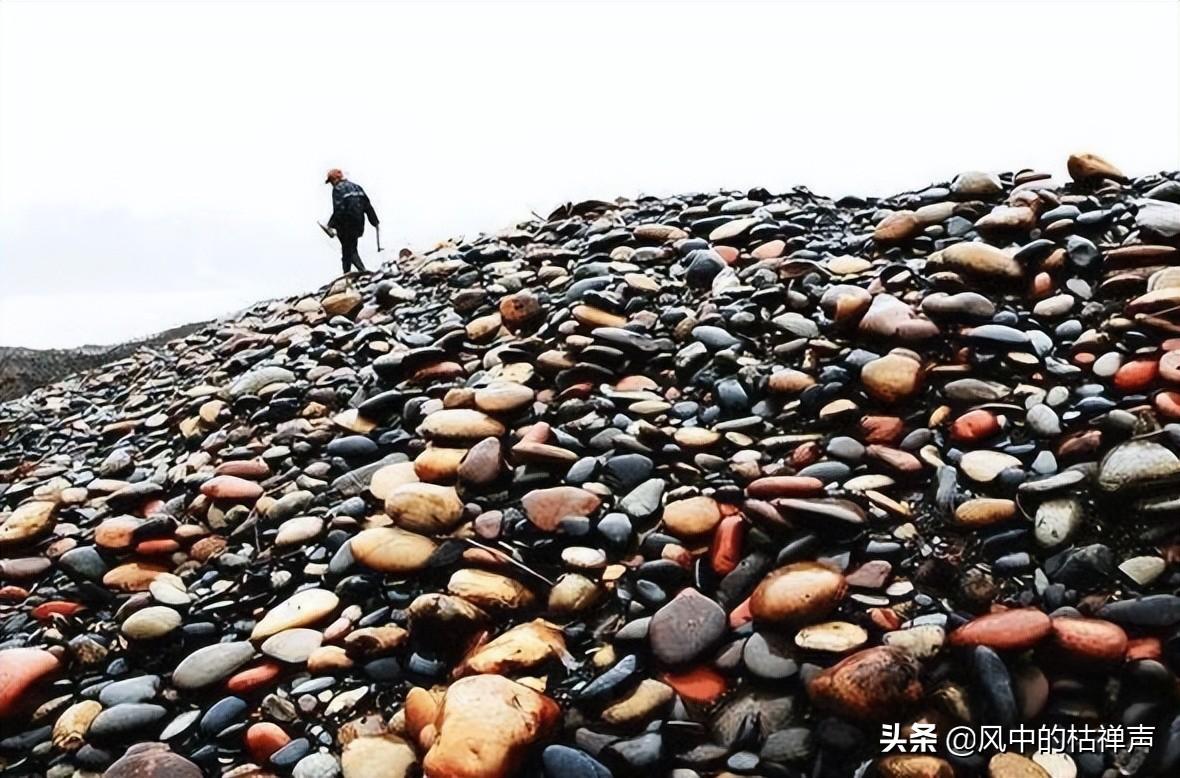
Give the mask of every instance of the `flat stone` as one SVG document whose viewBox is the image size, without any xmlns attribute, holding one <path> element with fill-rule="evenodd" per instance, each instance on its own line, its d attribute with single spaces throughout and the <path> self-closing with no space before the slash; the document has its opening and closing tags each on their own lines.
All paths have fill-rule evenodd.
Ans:
<svg viewBox="0 0 1180 778">
<path fill-rule="evenodd" d="M 29 502 L 18 507 L 0 523 L 0 548 L 13 547 L 30 542 L 47 534 L 54 527 L 55 504 L 51 502 Z"/>
<path fill-rule="evenodd" d="M 463 520 L 463 503 L 453 487 L 427 483 L 409 483 L 393 489 L 385 499 L 385 511 L 399 527 L 414 532 L 430 535 L 450 532 Z"/>
<path fill-rule="evenodd" d="M 248 641 L 215 644 L 198 649 L 187 656 L 178 664 L 172 674 L 172 683 L 177 689 L 187 690 L 203 688 L 229 677 L 232 673 L 247 663 L 254 655 L 254 647 Z"/>
<path fill-rule="evenodd" d="M 121 632 L 129 638 L 141 640 L 151 640 L 159 638 L 170 633 L 182 624 L 182 618 L 179 612 L 169 607 L 161 606 L 151 606 L 135 612 L 122 623 L 120 627 Z"/>
<path fill-rule="evenodd" d="M 578 487 L 568 486 L 560 486 L 534 490 L 522 497 L 521 504 L 530 522 L 540 530 L 548 532 L 556 531 L 559 521 L 569 516 L 591 516 L 601 506 L 601 499 L 594 494 Z"/>
<path fill-rule="evenodd" d="M 26 692 L 41 680 L 58 669 L 61 662 L 50 652 L 37 648 L 8 648 L 0 651 L 0 717 L 6 717 L 16 710 Z"/>
<path fill-rule="evenodd" d="M 358 563 L 378 572 L 400 575 L 416 572 L 424 567 L 437 548 L 436 544 L 430 539 L 421 535 L 394 527 L 379 527 L 362 531 L 350 541 L 351 554 Z"/>
<path fill-rule="evenodd" d="M 300 591 L 268 611 L 256 625 L 250 635 L 251 640 L 263 640 L 282 631 L 314 624 L 324 619 L 338 607 L 339 599 L 335 593 L 326 590 L 313 588 Z"/>
<path fill-rule="evenodd" d="M 686 664 L 693 661 L 716 644 L 727 630 L 727 621 L 724 610 L 714 601 L 691 588 L 686 588 L 653 615 L 648 633 L 653 653 L 660 661 L 670 665 Z"/>
</svg>

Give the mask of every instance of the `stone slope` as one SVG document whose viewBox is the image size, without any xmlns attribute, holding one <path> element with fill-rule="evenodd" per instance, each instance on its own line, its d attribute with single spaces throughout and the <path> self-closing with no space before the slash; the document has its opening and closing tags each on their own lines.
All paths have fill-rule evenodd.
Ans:
<svg viewBox="0 0 1180 778">
<path fill-rule="evenodd" d="M 374 275 L 338 280 L 314 295 L 271 301 L 0 404 L 0 760 L 12 775 L 238 776 L 469 778 L 712 775 L 905 777 L 1175 775 L 1180 766 L 1180 572 L 1180 338 L 1180 173 L 1130 178 L 1092 154 L 1074 156 L 1066 183 L 1037 172 L 973 173 L 893 198 L 833 200 L 796 188 L 573 203 L 494 235 L 408 257 Z M 960 724 L 1141 724 L 1153 728 L 1154 744 L 1051 759 L 1010 748 L 976 754 L 880 754 L 881 724 Z"/>
<path fill-rule="evenodd" d="M 118 344 L 103 346 L 90 345 L 68 349 L 35 349 L 0 346 L 0 401 L 10 400 L 25 394 L 37 387 L 58 381 L 71 374 L 91 369 L 124 358 L 140 348 L 157 345 L 185 336 L 208 322 L 200 322 L 177 326 L 154 335 Z"/>
</svg>

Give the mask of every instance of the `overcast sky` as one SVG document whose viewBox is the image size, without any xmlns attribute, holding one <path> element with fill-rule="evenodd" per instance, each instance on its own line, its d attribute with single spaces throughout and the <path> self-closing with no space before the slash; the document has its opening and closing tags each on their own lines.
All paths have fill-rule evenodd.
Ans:
<svg viewBox="0 0 1180 778">
<path fill-rule="evenodd" d="M 800 183 L 825 194 L 888 194 L 949 178 L 960 169 L 1010 170 L 1029 165 L 1061 175 L 1070 151 L 1095 150 L 1133 175 L 1180 167 L 1180 5 L 1175 2 L 851 3 L 468 4 L 83 2 L 77 3 L 0 2 L 0 344 L 41 347 L 113 342 L 234 310 L 259 299 L 313 290 L 339 272 L 338 247 L 314 226 L 331 212 L 324 170 L 338 165 L 369 192 L 382 218 L 388 257 L 404 244 L 422 250 L 442 238 L 497 229 L 570 199 L 762 186 L 779 191 Z M 375 255 L 371 230 L 361 245 L 370 265 Z"/>
</svg>

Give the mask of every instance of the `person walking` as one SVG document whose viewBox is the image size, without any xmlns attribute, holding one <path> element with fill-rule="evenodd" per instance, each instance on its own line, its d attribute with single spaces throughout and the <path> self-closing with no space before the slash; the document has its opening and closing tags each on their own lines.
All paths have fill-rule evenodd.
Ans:
<svg viewBox="0 0 1180 778">
<path fill-rule="evenodd" d="M 341 260 L 343 273 L 348 274 L 353 267 L 360 272 L 367 272 L 358 252 L 358 242 L 364 231 L 366 216 L 371 226 L 378 228 L 379 219 L 365 191 L 357 184 L 346 179 L 341 170 L 335 168 L 328 171 L 325 182 L 332 185 L 333 212 L 327 227 L 340 241 L 342 252 Z"/>
</svg>

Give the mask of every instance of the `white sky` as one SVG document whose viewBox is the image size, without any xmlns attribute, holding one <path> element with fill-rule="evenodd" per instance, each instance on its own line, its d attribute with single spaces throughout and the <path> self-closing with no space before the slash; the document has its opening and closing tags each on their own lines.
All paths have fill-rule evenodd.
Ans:
<svg viewBox="0 0 1180 778">
<path fill-rule="evenodd" d="M 324 170 L 339 165 L 366 189 L 382 217 L 387 258 L 403 245 L 424 248 L 443 238 L 492 230 L 570 199 L 762 186 L 779 191 L 800 183 L 824 194 L 891 194 L 971 168 L 1003 170 L 1032 166 L 1062 175 L 1069 151 L 1095 150 L 1133 175 L 1180 167 L 1180 5 L 1175 2 L 789 3 L 409 4 L 282 2 L 4 2 L 0 2 L 0 344 L 39 347 L 111 342 L 232 311 L 259 299 L 312 290 L 339 272 L 338 247 L 314 226 L 331 212 Z M 375 256 L 371 230 L 361 245 L 370 266 Z"/>
</svg>

